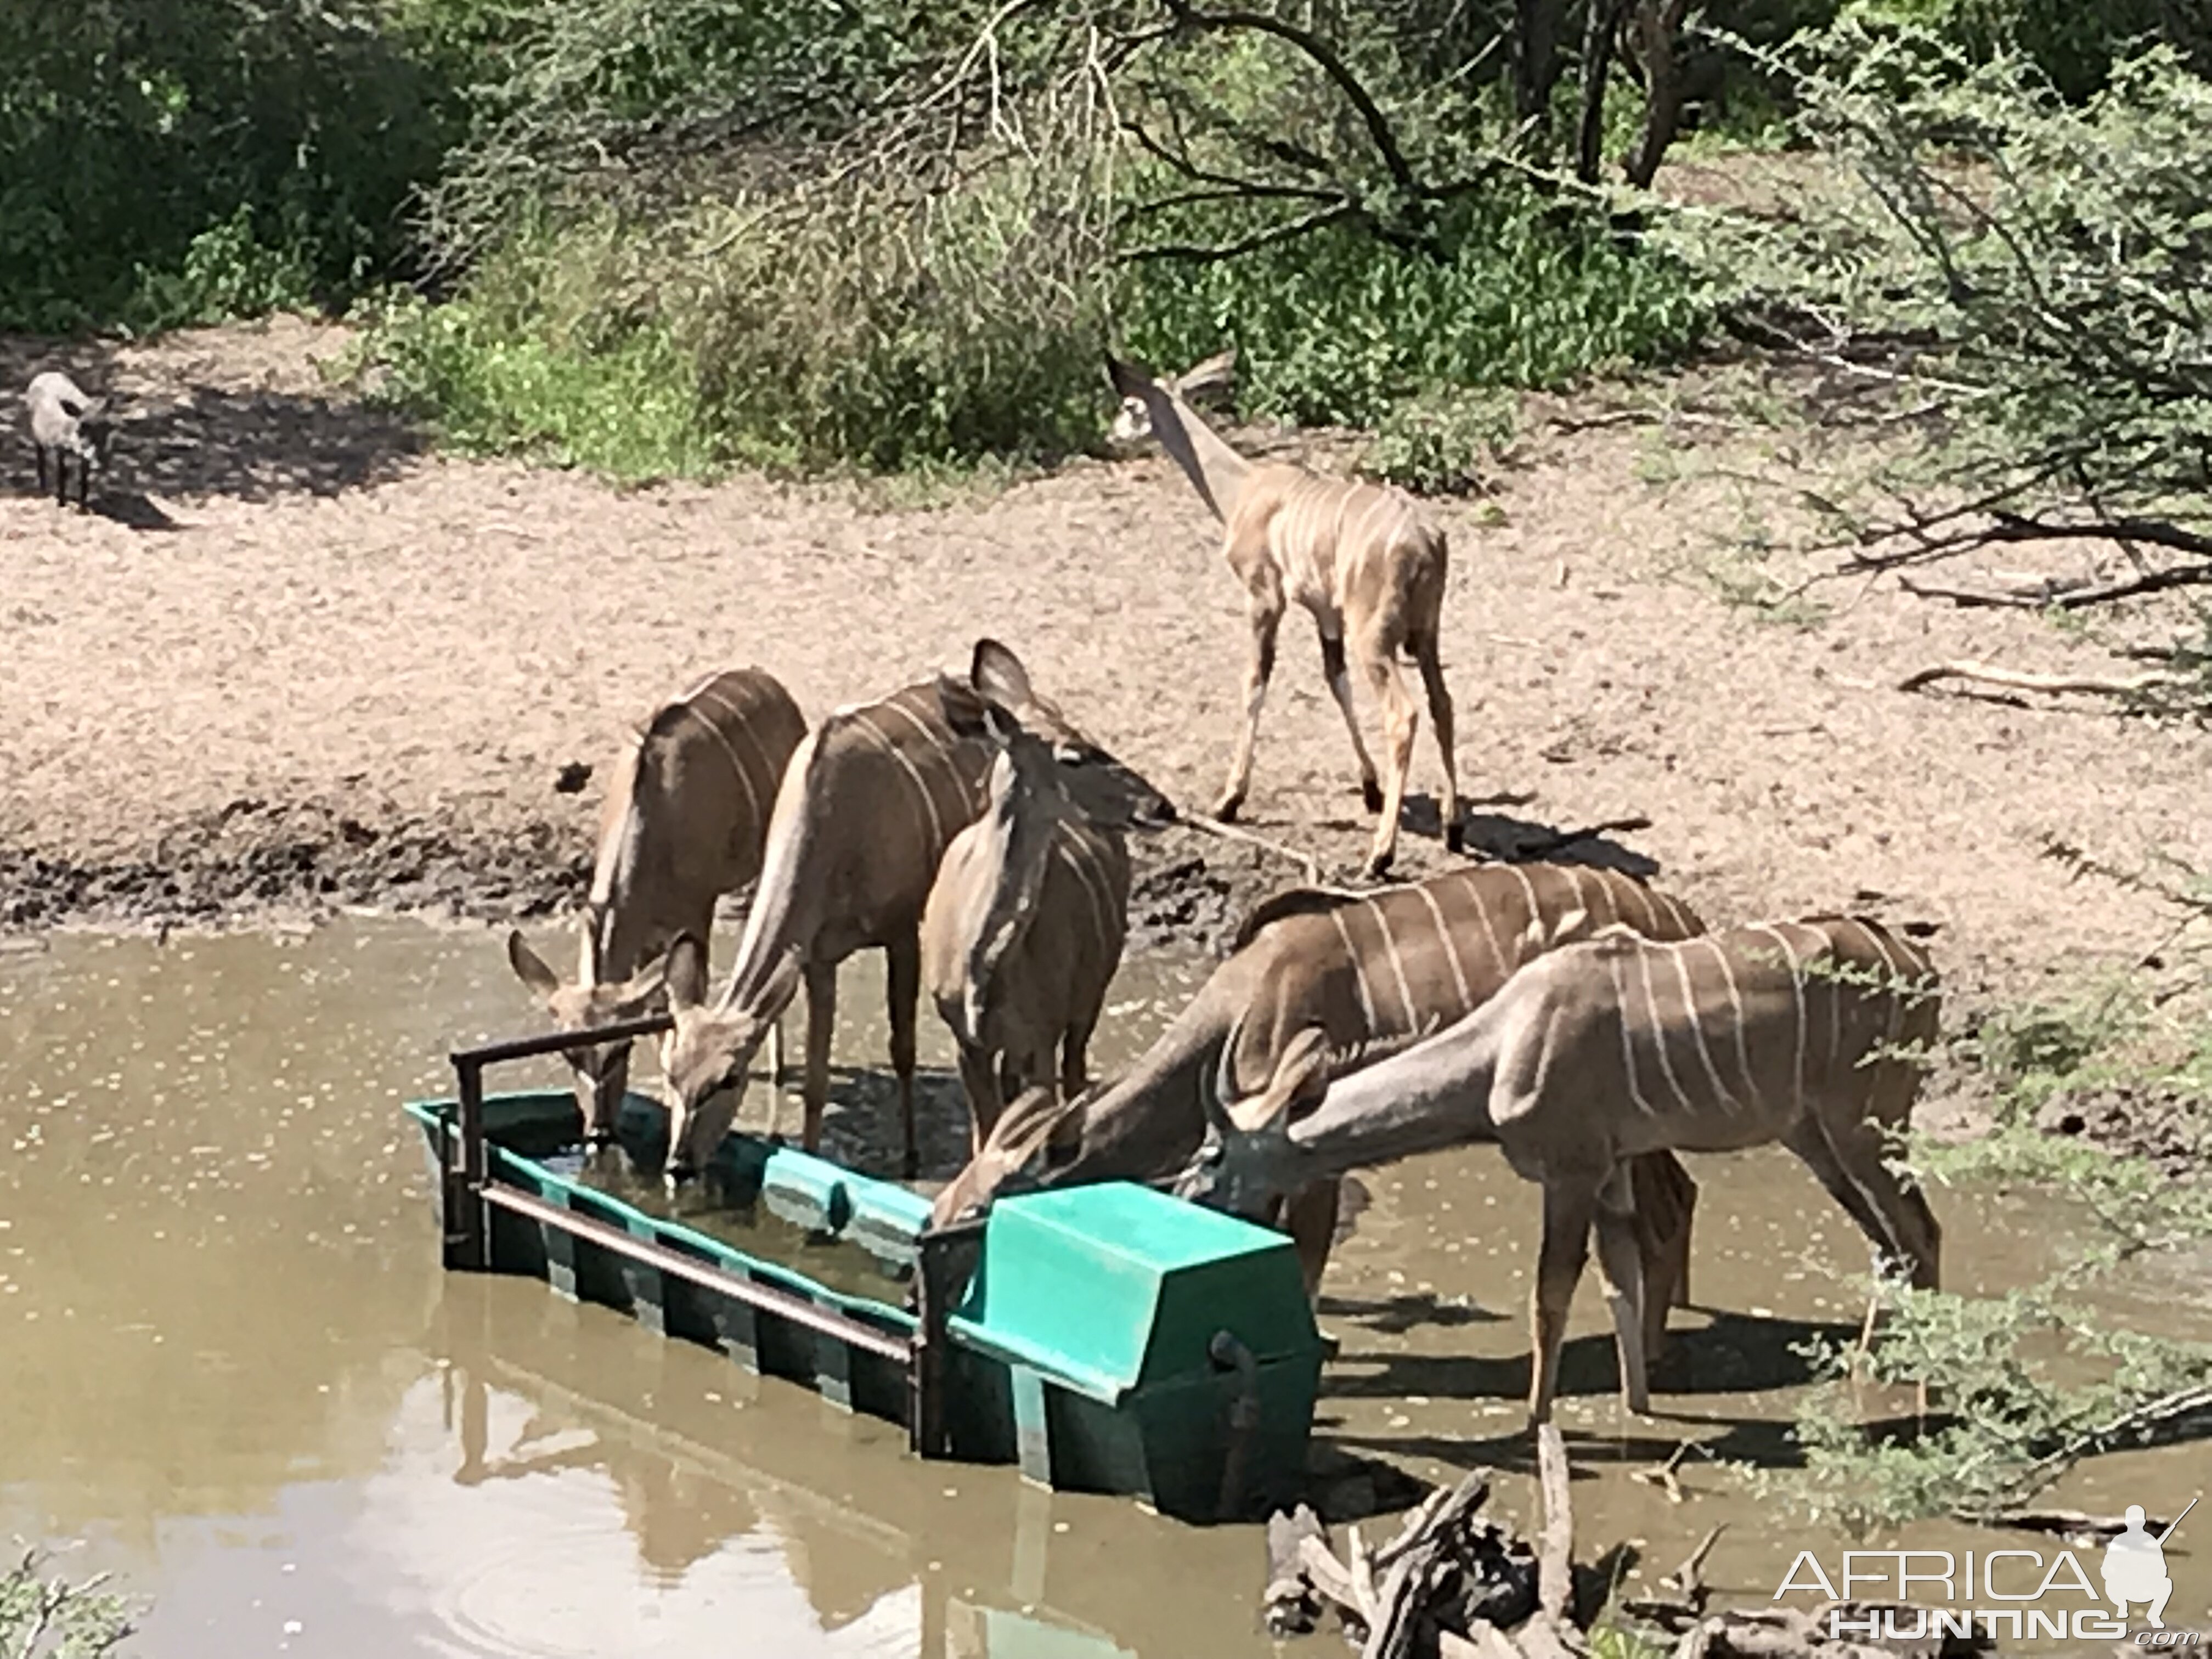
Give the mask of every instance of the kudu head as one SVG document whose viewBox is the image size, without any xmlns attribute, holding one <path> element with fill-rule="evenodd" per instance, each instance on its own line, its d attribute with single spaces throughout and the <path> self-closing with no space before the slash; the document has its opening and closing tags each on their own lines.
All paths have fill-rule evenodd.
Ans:
<svg viewBox="0 0 2212 1659">
<path fill-rule="evenodd" d="M 707 951 L 703 942 L 686 933 L 672 943 L 665 959 L 668 1006 L 674 1024 L 660 1039 L 659 1056 L 669 1101 L 670 1121 L 665 1179 L 672 1191 L 697 1176 L 710 1160 L 735 1120 L 752 1060 L 795 989 L 801 965 L 794 953 L 778 959 L 763 997 L 749 1006 L 708 1002 Z"/>
<path fill-rule="evenodd" d="M 1153 401 L 1164 396 L 1191 401 L 1227 391 L 1234 384 L 1237 349 L 1232 346 L 1175 375 L 1154 377 L 1136 366 L 1109 356 L 1107 361 L 1108 374 L 1121 404 L 1109 430 L 1109 441 L 1121 445 L 1133 444 L 1151 435 L 1154 426 Z"/>
<path fill-rule="evenodd" d="M 1049 1184 L 1054 1172 L 1069 1161 L 1079 1148 L 1087 1101 L 1099 1091 L 1091 1090 L 1073 1101 L 1062 1102 L 1051 1086 L 1034 1086 L 1007 1104 L 980 1151 L 938 1194 L 932 1206 L 931 1225 L 941 1227 L 982 1214 L 997 1197 L 1041 1188 Z"/>
<path fill-rule="evenodd" d="M 639 1018 L 656 1011 L 663 996 L 666 957 L 648 965 L 626 981 L 600 982 L 599 958 L 599 913 L 594 905 L 580 919 L 580 940 L 579 972 L 574 983 L 564 981 L 526 942 L 520 930 L 510 930 L 507 945 L 507 957 L 516 975 L 544 1005 L 556 1030 L 590 1029 Z M 630 1047 L 627 1042 L 570 1048 L 563 1053 L 571 1067 L 587 1146 L 600 1146 L 612 1141 L 619 1109 L 627 1091 Z"/>
<path fill-rule="evenodd" d="M 1292 1117 L 1320 1103 L 1328 1088 L 1333 1063 L 1325 1032 L 1312 1025 L 1299 1031 L 1282 1050 L 1270 1079 L 1259 1092 L 1243 1099 L 1236 1097 L 1236 1064 L 1243 1024 L 1241 1018 L 1224 1042 L 1216 1076 L 1200 1082 L 1207 1127 L 1200 1148 L 1170 1187 L 1176 1196 L 1255 1220 L 1268 1218 L 1276 1200 L 1298 1184 L 1297 1154 L 1289 1127 Z"/>
<path fill-rule="evenodd" d="M 944 718 L 955 737 L 983 739 L 996 750 L 986 793 L 996 807 L 1019 797 L 1049 816 L 1078 817 L 1109 831 L 1157 830 L 1176 821 L 1176 808 L 1148 780 L 1078 728 L 1057 706 L 1035 690 L 1022 664 L 1011 650 L 988 637 L 976 642 L 968 677 L 939 674 L 937 690 Z"/>
</svg>

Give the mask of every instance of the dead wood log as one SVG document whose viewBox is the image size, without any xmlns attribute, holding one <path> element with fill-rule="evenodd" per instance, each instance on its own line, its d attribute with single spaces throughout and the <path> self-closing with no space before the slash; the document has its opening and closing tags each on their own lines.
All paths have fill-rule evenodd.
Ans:
<svg viewBox="0 0 2212 1659">
<path fill-rule="evenodd" d="M 1294 1510 L 1273 1513 L 1267 1526 L 1270 1577 L 1263 1596 L 1263 1620 L 1272 1637 L 1311 1632 L 1316 1627 L 1322 1611 L 1321 1598 L 1304 1571 L 1303 1544 L 1310 1538 L 1328 1554 L 1327 1532 L 1311 1508 L 1301 1503 Z"/>
<path fill-rule="evenodd" d="M 2020 1510 L 1990 1517 L 1991 1524 L 2055 1534 L 2070 1543 L 2103 1543 L 2127 1528 L 2129 1523 L 2124 1516 L 2095 1514 L 2067 1509 Z M 2152 1534 L 2162 1534 L 2172 1524 L 2160 1518 L 2146 1516 L 2143 1525 Z"/>
<path fill-rule="evenodd" d="M 2056 694 L 2074 693 L 2120 696 L 2138 696 L 2152 690 L 2178 687 L 2189 683 L 2190 676 L 2170 671 L 2154 671 L 2124 678 L 2044 674 L 2005 668 L 1970 659 L 1957 659 L 1920 669 L 1899 682 L 1896 690 L 1908 692 L 1943 679 L 1960 679 L 2008 689 L 2036 690 Z"/>
<path fill-rule="evenodd" d="M 1565 1620 L 1572 1587 L 1571 1562 L 1573 1534 L 1569 1467 L 1562 1437 L 1556 1424 L 1544 1423 L 1538 1431 L 1538 1460 L 1545 1516 L 1539 1542 L 1538 1599 L 1540 1610 L 1557 1622 Z"/>
</svg>

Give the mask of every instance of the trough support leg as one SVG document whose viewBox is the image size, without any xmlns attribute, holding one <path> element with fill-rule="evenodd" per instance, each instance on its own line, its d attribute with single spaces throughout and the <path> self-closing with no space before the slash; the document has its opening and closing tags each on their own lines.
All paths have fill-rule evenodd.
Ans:
<svg viewBox="0 0 2212 1659">
<path fill-rule="evenodd" d="M 841 1409 L 849 1413 L 853 1408 L 852 1351 L 843 1340 L 827 1333 L 812 1333 L 815 1347 L 815 1387 L 823 1398 Z"/>
<path fill-rule="evenodd" d="M 457 1073 L 460 1149 L 459 1181 L 448 1182 L 448 1192 L 458 1213 L 448 1211 L 448 1265 L 478 1272 L 488 1270 L 488 1221 L 483 1195 L 487 1170 L 481 1065 L 459 1055 L 453 1060 Z"/>
<path fill-rule="evenodd" d="M 1024 1479 L 1048 1488 L 1052 1486 L 1053 1471 L 1044 1381 L 1039 1371 L 1018 1364 L 1009 1367 L 1017 1437 L 1018 1465 Z"/>
<path fill-rule="evenodd" d="M 927 1460 L 953 1455 L 946 1405 L 952 1354 L 947 1322 L 972 1273 L 986 1223 L 975 1221 L 927 1231 L 918 1239 L 915 1267 L 917 1328 L 910 1358 L 910 1446 L 916 1455 Z"/>
</svg>

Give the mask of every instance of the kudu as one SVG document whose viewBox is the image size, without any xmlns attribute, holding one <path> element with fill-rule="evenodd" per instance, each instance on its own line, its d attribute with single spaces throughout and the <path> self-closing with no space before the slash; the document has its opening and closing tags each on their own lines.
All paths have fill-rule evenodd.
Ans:
<svg viewBox="0 0 2212 1659">
<path fill-rule="evenodd" d="M 1164 1182 L 1177 1175 L 1199 1150 L 1207 1127 L 1202 1091 L 1226 1066 L 1242 1093 L 1262 1087 L 1304 1033 L 1340 1066 L 1371 1063 L 1441 1023 L 1458 1020 L 1491 1000 L 1533 951 L 1616 921 L 1658 939 L 1700 934 L 1704 924 L 1682 903 L 1617 872 L 1568 865 L 1497 865 L 1467 869 L 1358 898 L 1296 890 L 1262 903 L 1247 920 L 1230 955 L 1144 1056 L 1124 1076 L 1066 1104 L 1031 1095 L 1009 1107 L 981 1151 L 934 1200 L 933 1220 L 940 1225 L 980 1212 L 1000 1194 L 1117 1179 Z M 1677 1287 L 1653 1299 L 1652 1323 L 1662 1330 L 1668 1303 L 1686 1297 L 1688 1221 L 1695 1188 L 1674 1158 L 1660 1153 L 1638 1170 L 1656 1277 Z M 1334 1231 L 1339 1197 L 1334 1176 L 1284 1190 L 1310 1291 L 1318 1287 Z"/>
<path fill-rule="evenodd" d="M 1244 684 L 1243 722 L 1214 817 L 1232 821 L 1247 797 L 1263 702 L 1273 673 L 1279 623 L 1291 601 L 1307 608 L 1318 629 L 1325 679 L 1351 735 L 1366 809 L 1379 815 L 1366 866 L 1378 876 L 1392 863 L 1418 722 L 1416 706 L 1399 672 L 1398 655 L 1409 653 L 1422 678 L 1443 769 L 1443 827 L 1448 847 L 1457 852 L 1463 845 L 1455 767 L 1454 710 L 1441 668 L 1439 629 L 1449 566 L 1446 537 L 1411 496 L 1393 488 L 1322 476 L 1290 463 L 1253 464 L 1237 453 L 1194 413 L 1174 376 L 1163 380 L 1109 356 L 1108 373 L 1125 406 L 1116 431 L 1156 435 L 1224 527 L 1223 554 L 1244 588 L 1252 644 Z M 1361 732 L 1347 671 L 1347 652 L 1359 665 L 1380 707 L 1388 746 L 1388 781 L 1382 784 Z M 1183 382 L 1215 369 L 1218 358 L 1189 372 Z"/>
<path fill-rule="evenodd" d="M 88 503 L 90 472 L 96 463 L 104 471 L 112 437 L 112 419 L 106 399 L 90 397 L 60 371 L 47 370 L 33 377 L 25 395 L 41 495 L 49 488 L 49 468 L 57 504 L 67 501 L 67 463 L 73 457 L 76 463 L 78 506 L 82 509 Z"/>
<path fill-rule="evenodd" d="M 1119 759 L 1087 743 L 1060 740 L 1024 728 L 1015 714 L 996 703 L 955 697 L 946 702 L 947 724 L 961 737 L 983 736 L 994 748 L 983 814 L 952 839 L 933 884 L 920 923 L 923 986 L 954 1036 L 971 1120 L 970 1154 L 978 1151 L 1009 1097 L 1054 1075 L 1067 1096 L 1086 1083 L 1086 1048 L 1125 945 L 1130 867 L 1124 832 L 1171 823 L 1175 810 L 1158 790 Z"/>
<path fill-rule="evenodd" d="M 764 672 L 748 666 L 716 674 L 659 708 L 637 730 L 613 771 L 603 812 L 589 897 L 580 926 L 577 979 L 565 983 L 514 929 L 507 936 L 507 956 L 516 975 L 544 1003 L 556 1030 L 578 1030 L 640 1018 L 662 1000 L 665 951 L 678 935 L 709 939 L 716 902 L 758 881 L 771 809 L 783 771 L 806 732 L 804 718 L 785 687 Z M 587 1146 L 608 1144 L 628 1085 L 630 1044 L 621 1042 L 568 1051 Z"/>
<path fill-rule="evenodd" d="M 1914 945 L 1860 917 L 1820 916 L 1662 943 L 1616 928 L 1542 953 L 1481 1007 L 1446 1030 L 1345 1077 L 1320 1033 L 1305 1034 L 1282 1052 L 1273 1077 L 1255 1094 L 1224 1061 L 1208 1096 L 1208 1138 L 1176 1188 L 1185 1196 L 1251 1216 L 1280 1194 L 1346 1171 L 1464 1144 L 1496 1143 L 1516 1173 L 1543 1188 L 1542 1231 L 1532 1300 L 1531 1426 L 1549 1419 L 1565 1321 L 1594 1228 L 1619 1350 L 1623 1397 L 1632 1413 L 1646 1410 L 1642 1267 L 1632 1226 L 1628 1161 L 1662 1152 L 1729 1152 L 1779 1141 L 1801 1158 L 1886 1257 L 1922 1289 L 1937 1286 L 1941 1231 L 1923 1197 L 1885 1163 L 1885 1137 L 1905 1127 L 1920 1080 L 1919 1052 L 1937 1036 L 1939 991 L 1929 957 Z"/>
<path fill-rule="evenodd" d="M 666 1178 L 677 1186 L 702 1169 L 731 1126 L 753 1054 L 803 980 L 808 994 L 805 1065 L 803 1145 L 816 1149 L 827 1097 L 837 964 L 860 949 L 882 948 L 887 958 L 890 1056 L 897 1083 L 906 1176 L 919 1172 L 913 1090 L 921 965 L 919 921 L 937 871 L 952 839 L 982 811 L 994 749 L 983 738 L 955 732 L 953 721 L 980 727 L 980 704 L 997 704 L 1026 728 L 1071 746 L 1095 746 L 1033 688 L 1018 656 L 998 641 L 979 640 L 965 676 L 939 675 L 878 702 L 836 710 L 802 741 L 786 771 L 772 811 L 763 874 L 727 983 L 708 1004 L 704 948 L 697 937 L 680 938 L 671 949 L 666 975 L 674 1028 L 661 1039 L 661 1060 L 672 1109 Z"/>
</svg>

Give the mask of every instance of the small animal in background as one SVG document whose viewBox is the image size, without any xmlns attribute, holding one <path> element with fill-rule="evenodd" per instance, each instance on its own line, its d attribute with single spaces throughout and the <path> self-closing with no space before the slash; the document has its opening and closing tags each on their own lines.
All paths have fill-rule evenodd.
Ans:
<svg viewBox="0 0 2212 1659">
<path fill-rule="evenodd" d="M 112 434 L 112 420 L 106 399 L 90 397 L 64 373 L 48 369 L 33 377 L 25 394 L 37 464 L 40 495 L 52 486 L 57 503 L 66 503 L 68 461 L 76 457 L 79 507 L 87 506 L 90 473 L 95 463 L 105 471 Z"/>
</svg>

